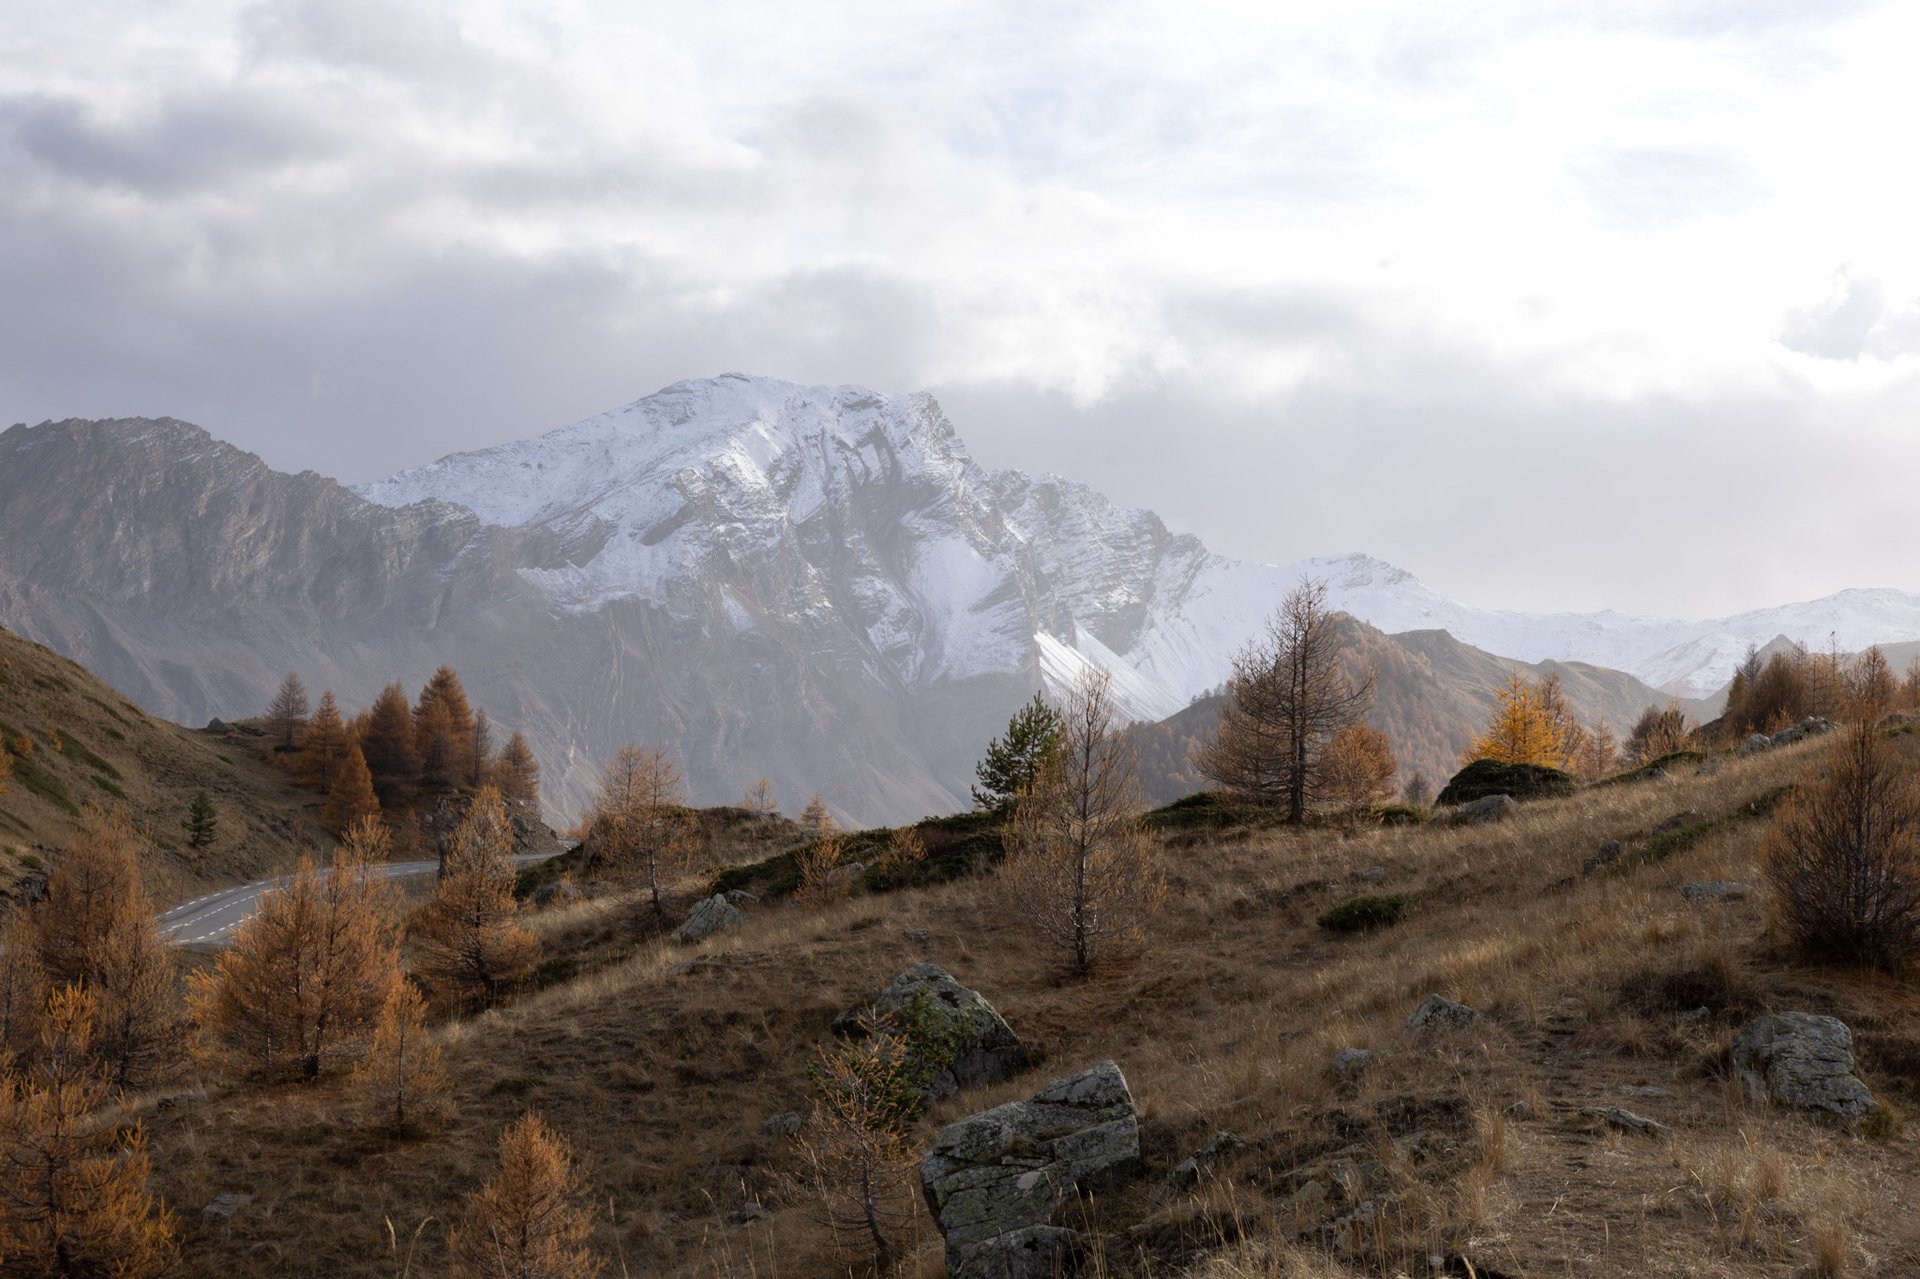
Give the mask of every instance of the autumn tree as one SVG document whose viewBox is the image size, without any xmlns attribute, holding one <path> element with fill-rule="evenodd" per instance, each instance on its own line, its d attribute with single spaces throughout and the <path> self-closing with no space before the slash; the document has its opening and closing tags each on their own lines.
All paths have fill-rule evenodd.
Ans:
<svg viewBox="0 0 1920 1279">
<path fill-rule="evenodd" d="M 190 848 L 198 849 L 210 846 L 215 840 L 217 833 L 217 811 L 206 790 L 198 790 L 190 801 L 187 813 L 181 824 L 187 836 L 187 841 Z"/>
<path fill-rule="evenodd" d="M 876 861 L 876 868 L 883 874 L 895 878 L 908 874 L 925 862 L 928 852 L 925 841 L 916 827 L 907 826 L 892 829 L 887 844 Z"/>
<path fill-rule="evenodd" d="M 466 785 L 476 790 L 490 779 L 495 764 L 492 723 L 486 709 L 482 708 L 474 711 L 466 759 L 467 771 L 464 780 Z"/>
<path fill-rule="evenodd" d="M 399 1137 L 435 1128 L 452 1114 L 451 1085 L 443 1065 L 440 1049 L 429 1034 L 425 1019 L 426 1006 L 420 995 L 408 982 L 395 982 L 379 1019 L 369 1050 L 355 1077 L 362 1115 L 368 1123 Z"/>
<path fill-rule="evenodd" d="M 1418 808 L 1430 807 L 1435 797 L 1434 788 L 1423 772 L 1415 772 L 1402 789 L 1402 801 L 1408 805 Z"/>
<path fill-rule="evenodd" d="M 453 1001 L 492 1000 L 527 973 L 537 956 L 537 939 L 518 921 L 512 831 L 500 793 L 489 785 L 480 790 L 451 838 L 441 875 L 428 902 L 415 917 L 413 937 L 416 973 L 441 995 Z"/>
<path fill-rule="evenodd" d="M 847 895 L 852 887 L 850 877 L 839 872 L 845 844 L 836 833 L 811 841 L 796 851 L 794 857 L 798 880 L 794 899 L 803 905 L 816 906 Z"/>
<path fill-rule="evenodd" d="M 1326 795 L 1345 809 L 1356 810 L 1389 798 L 1393 792 L 1392 782 L 1399 766 L 1386 734 L 1363 723 L 1348 726 L 1330 738 L 1324 750 L 1321 765 Z"/>
<path fill-rule="evenodd" d="M 985 757 L 975 767 L 977 782 L 970 792 L 977 809 L 1004 814 L 1020 796 L 1032 787 L 1037 776 L 1060 745 L 1063 727 L 1060 716 L 1038 692 L 1011 719 L 1005 734 L 989 743 Z"/>
<path fill-rule="evenodd" d="M 1619 747 L 1610 724 L 1603 720 L 1597 727 L 1588 731 L 1573 758 L 1573 769 L 1584 781 L 1598 781 L 1611 775 L 1619 768 Z"/>
<path fill-rule="evenodd" d="M 1907 667 L 1901 682 L 1899 703 L 1904 709 L 1911 710 L 1920 709 L 1920 654 L 1916 654 Z M 4 763 L 4 756 L 0 756 L 0 763 Z"/>
<path fill-rule="evenodd" d="M 383 811 L 398 812 L 410 800 L 420 775 L 420 765 L 415 736 L 412 712 L 402 687 L 396 683 L 386 686 L 368 711 L 364 731 L 359 734 L 359 743 Z"/>
<path fill-rule="evenodd" d="M 821 796 L 816 792 L 811 797 L 799 816 L 799 823 L 814 839 L 823 839 L 838 831 L 839 826 Z"/>
<path fill-rule="evenodd" d="M 915 1176 L 919 1154 L 912 1139 L 912 1123 L 922 1103 L 925 1071 L 917 1069 L 910 1037 L 863 1018 L 856 1034 L 820 1047 L 807 1072 L 813 1085 L 812 1112 L 799 1143 L 820 1219 L 841 1246 L 870 1257 L 874 1273 L 887 1273 L 898 1259 L 898 1239 L 910 1226 L 916 1211 Z"/>
<path fill-rule="evenodd" d="M 284 753 L 291 752 L 296 748 L 301 732 L 306 726 L 310 709 L 306 689 L 297 674 L 289 673 L 284 679 L 270 702 L 267 716 L 277 751 Z"/>
<path fill-rule="evenodd" d="M 469 700 L 457 672 L 442 664 L 422 689 L 414 709 L 415 747 L 422 773 L 422 784 L 431 787 L 444 787 L 467 778 L 472 773 L 475 721 Z"/>
<path fill-rule="evenodd" d="M 779 804 L 771 781 L 763 776 L 751 783 L 743 794 L 741 804 L 742 808 L 758 817 L 769 817 L 778 812 Z"/>
<path fill-rule="evenodd" d="M 537 810 L 539 806 L 540 771 L 538 764 L 522 734 L 516 729 L 510 736 L 501 751 L 495 773 L 497 786 L 504 798 L 525 804 Z"/>
<path fill-rule="evenodd" d="M 376 819 L 364 818 L 349 829 L 326 872 L 305 859 L 285 886 L 262 894 L 257 912 L 240 924 L 213 966 L 190 977 L 189 1006 L 206 1056 L 232 1073 L 259 1078 L 318 1078 L 325 1070 L 363 1058 L 399 976 L 396 912 L 380 869 L 391 851 L 386 830 Z"/>
<path fill-rule="evenodd" d="M 1564 738 L 1549 709 L 1543 702 L 1538 687 L 1514 672 L 1503 687 L 1495 692 L 1497 701 L 1486 731 L 1475 739 L 1463 756 L 1463 764 L 1485 759 L 1507 763 L 1559 768 L 1564 766 L 1567 758 Z"/>
<path fill-rule="evenodd" d="M 1884 655 L 1878 646 L 1871 646 L 1856 658 L 1846 674 L 1846 713 L 1848 718 L 1877 723 L 1893 711 L 1898 693 L 1898 686 Z"/>
<path fill-rule="evenodd" d="M 334 694 L 329 689 L 323 693 L 308 724 L 296 762 L 296 769 L 300 779 L 310 785 L 325 788 L 330 786 L 336 771 L 345 760 L 350 743 Z"/>
<path fill-rule="evenodd" d="M 0 1061 L 10 1054 L 18 1061 L 29 1060 L 36 1048 L 49 991 L 48 980 L 39 956 L 33 924 L 26 912 L 17 912 L 0 920 Z"/>
<path fill-rule="evenodd" d="M 1628 739 L 1628 752 L 1636 762 L 1645 763 L 1685 749 L 1691 741 L 1693 726 L 1675 701 L 1664 708 L 1648 707 L 1636 723 Z"/>
<path fill-rule="evenodd" d="M 171 1217 L 147 1189 L 150 1169 L 142 1127 L 111 1122 L 101 1115 L 115 1088 L 98 1064 L 100 1053 L 94 1041 L 97 1000 L 93 993 L 71 985 L 59 988 L 48 1002 L 33 1070 L 0 1075 L 0 1273 L 24 1276 L 148 1279 L 172 1268 L 176 1255 Z"/>
<path fill-rule="evenodd" d="M 530 1112 L 504 1130 L 499 1141 L 499 1166 L 495 1175 L 469 1196 L 449 1242 L 454 1279 L 594 1279 L 605 1271 L 605 1262 L 586 1246 L 594 1225 L 583 1176 L 574 1168 L 570 1144 Z"/>
<path fill-rule="evenodd" d="M 1194 762 L 1201 774 L 1246 800 L 1265 805 L 1285 805 L 1289 823 L 1302 823 L 1321 781 L 1320 762 L 1325 744 L 1333 735 L 1361 718 L 1371 702 L 1373 676 L 1350 680 L 1340 667 L 1344 645 L 1335 616 L 1327 608 L 1325 582 L 1308 578 L 1293 588 L 1269 622 L 1266 632 L 1235 654 L 1217 732 L 1195 749 Z"/>
<path fill-rule="evenodd" d="M 1045 769 L 1015 805 L 1007 825 L 1001 881 L 1010 911 L 1031 928 L 1042 945 L 1061 954 L 1076 973 L 1085 976 L 1099 963 L 1126 957 L 1145 943 L 1147 924 L 1164 899 L 1165 888 L 1155 844 L 1141 822 L 1142 811 L 1129 743 L 1118 734 L 1110 674 L 1089 669 L 1069 693 L 1062 708 L 1062 739 L 1057 761 Z"/>
<path fill-rule="evenodd" d="M 684 785 L 678 768 L 663 750 L 629 744 L 620 748 L 604 770 L 592 813 L 594 864 L 606 866 L 616 875 L 638 885 L 646 894 L 657 919 L 666 919 L 666 893 L 676 879 L 690 870 L 697 851 L 693 818 L 685 806 Z"/>
<path fill-rule="evenodd" d="M 125 815 L 88 809 L 50 874 L 45 899 L 35 907 L 32 916 L 40 961 L 51 984 L 82 986 L 92 998 L 89 1039 L 114 1085 L 123 1087 L 148 1080 L 165 1061 L 175 1022 L 173 957 L 159 935 L 151 902 L 140 882 L 135 851 L 139 839 Z"/>
<path fill-rule="evenodd" d="M 1920 956 L 1920 779 L 1894 755 L 1874 723 L 1863 716 L 1847 726 L 1828 749 L 1827 771 L 1792 796 L 1777 818 L 1765 855 L 1775 915 L 1787 937 L 1806 952 L 1823 958 L 1899 969 Z"/>
<path fill-rule="evenodd" d="M 379 819 L 382 810 L 371 775 L 358 741 L 348 743 L 343 761 L 333 774 L 321 820 L 328 830 L 339 836 L 362 820 Z"/>
</svg>

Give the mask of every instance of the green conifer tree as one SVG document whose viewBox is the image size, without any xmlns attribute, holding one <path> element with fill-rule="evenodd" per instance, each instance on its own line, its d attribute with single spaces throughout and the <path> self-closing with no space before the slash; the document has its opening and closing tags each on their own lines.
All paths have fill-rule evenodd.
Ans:
<svg viewBox="0 0 1920 1279">
<path fill-rule="evenodd" d="M 978 809 L 1003 813 L 1032 786 L 1046 762 L 1060 749 L 1063 726 L 1060 716 L 1038 693 L 1012 717 L 1005 736 L 990 742 L 985 758 L 975 768 L 979 784 L 972 788 L 971 795 Z"/>
</svg>

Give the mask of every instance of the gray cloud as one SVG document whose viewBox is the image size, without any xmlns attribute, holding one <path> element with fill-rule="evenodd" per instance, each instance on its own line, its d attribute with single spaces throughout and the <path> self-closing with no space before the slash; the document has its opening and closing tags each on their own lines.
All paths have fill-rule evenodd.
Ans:
<svg viewBox="0 0 1920 1279">
<path fill-rule="evenodd" d="M 54 17 L 0 80 L 0 407 L 5 419 L 169 413 L 196 421 L 281 465 L 357 478 L 566 423 L 682 378 L 727 370 L 938 392 L 982 461 L 1080 477 L 1242 556 L 1274 560 L 1364 548 L 1479 604 L 1715 612 L 1871 581 L 1920 587 L 1892 546 L 1919 451 L 1895 428 L 1914 407 L 1920 311 L 1898 269 L 1848 272 L 1820 304 L 1792 305 L 1848 245 L 1780 247 L 1772 210 L 1817 195 L 1747 121 L 1845 62 L 1844 48 L 1774 77 L 1784 47 L 1845 41 L 1874 8 L 1612 7 L 1589 27 L 1516 3 L 1445 21 L 1419 5 L 1331 17 L 1223 7 L 853 6 L 799 21 L 779 10 L 659 13 L 641 30 L 615 5 L 537 20 L 404 0 L 273 0 L 242 11 L 183 0 L 103 53 Z M 1773 343 L 1723 338 L 1758 316 L 1784 316 Z M 1778 457 L 1796 458 L 1792 509 L 1755 518 L 1779 498 Z M 1823 205 L 1783 212 L 1780 225 L 1822 225 Z M 1832 390 L 1828 372 L 1879 380 Z"/>
</svg>

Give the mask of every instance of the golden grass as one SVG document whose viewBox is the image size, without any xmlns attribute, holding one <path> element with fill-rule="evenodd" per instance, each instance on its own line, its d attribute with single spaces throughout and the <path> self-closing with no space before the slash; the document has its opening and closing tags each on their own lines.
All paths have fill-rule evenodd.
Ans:
<svg viewBox="0 0 1920 1279">
<path fill-rule="evenodd" d="M 234 1276 L 396 1274 L 393 1240 L 417 1239 L 417 1273 L 439 1271 L 444 1222 L 487 1165 L 499 1127 L 532 1108 L 570 1136 L 600 1195 L 599 1246 L 633 1274 L 773 1277 L 848 1273 L 809 1218 L 784 1140 L 760 1131 L 767 1115 L 806 1108 L 805 1059 L 835 1013 L 912 962 L 930 958 L 986 994 L 1047 1059 L 1024 1077 L 935 1106 L 926 1131 L 1110 1056 L 1122 1064 L 1141 1109 L 1146 1178 L 1097 1198 L 1079 1214 L 1098 1243 L 1096 1274 L 1250 1277 L 1426 1273 L 1430 1256 L 1488 1273 L 1803 1274 L 1827 1264 L 1886 1274 L 1920 1268 L 1920 1230 L 1892 1205 L 1920 1195 L 1912 1141 L 1856 1138 L 1753 1106 L 1727 1081 L 1723 1045 L 1740 1006 L 1833 1010 L 1856 1026 L 1864 1061 L 1920 1055 L 1920 1009 L 1882 980 L 1796 969 L 1772 953 L 1761 899 L 1700 908 L 1683 901 L 1678 886 L 1703 877 L 1759 881 L 1753 853 L 1765 822 L 1732 822 L 1663 862 L 1582 877 L 1581 861 L 1606 838 L 1639 848 L 1652 826 L 1678 811 L 1724 815 L 1789 783 L 1811 756 L 1798 747 L 1728 764 L 1720 773 L 1587 791 L 1492 826 L 1277 833 L 1168 851 L 1172 896 L 1154 949 L 1132 967 L 1084 983 L 1064 980 L 974 881 L 805 909 L 765 904 L 738 930 L 693 947 L 623 935 L 618 901 L 579 902 L 541 918 L 548 947 L 583 944 L 598 957 L 587 974 L 441 1032 L 463 1115 L 444 1136 L 396 1146 L 339 1127 L 339 1086 L 227 1094 L 153 1121 L 161 1190 L 183 1215 L 191 1269 Z M 1410 897 L 1408 919 L 1381 933 L 1331 937 L 1312 922 L 1330 904 L 1376 888 Z M 1159 1176 L 1222 1127 L 1250 1143 L 1222 1177 L 1171 1199 Z M 1434 990 L 1488 1011 L 1484 1027 L 1409 1044 L 1401 1033 L 1407 1012 Z M 1580 1112 L 1621 1103 L 1675 1127 L 1674 1143 L 1610 1133 Z M 199 1222 L 198 1206 L 227 1189 L 257 1196 L 226 1228 Z M 939 1274 L 939 1240 L 922 1219 L 905 1274 Z M 1347 1045 L 1383 1051 L 1355 1080 L 1336 1080 L 1328 1062 Z M 1699 995 L 1735 1011 L 1690 1020 L 1673 1001 Z M 747 1201 L 771 1214 L 753 1225 L 728 1224 Z"/>
</svg>

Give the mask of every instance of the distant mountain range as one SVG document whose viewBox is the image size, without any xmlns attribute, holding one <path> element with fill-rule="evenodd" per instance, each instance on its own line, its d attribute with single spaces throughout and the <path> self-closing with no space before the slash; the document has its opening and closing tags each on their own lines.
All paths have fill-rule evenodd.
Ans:
<svg viewBox="0 0 1920 1279">
<path fill-rule="evenodd" d="M 698 800 L 724 801 L 764 774 L 794 809 L 817 789 L 850 822 L 877 822 L 963 807 L 973 762 L 1019 701 L 1094 664 L 1114 671 L 1127 713 L 1145 722 L 1172 716 L 1225 677 L 1228 658 L 1304 573 L 1326 578 L 1332 602 L 1381 632 L 1444 631 L 1465 646 L 1529 663 L 1555 659 L 1626 673 L 1576 707 L 1617 721 L 1670 693 L 1700 699 L 1722 686 L 1746 645 L 1785 635 L 1818 647 L 1920 639 L 1920 595 L 1868 590 L 1712 622 L 1479 610 L 1444 599 L 1395 567 L 1359 554 L 1270 566 L 1231 560 L 1074 482 L 978 467 L 932 398 L 730 376 L 679 383 L 628 406 L 532 439 L 455 456 L 352 490 L 311 472 L 289 476 L 187 424 L 167 419 L 49 423 L 0 433 L 0 621 L 83 662 L 159 714 L 188 721 L 258 712 L 288 669 L 361 705 L 392 677 L 414 686 L 442 661 L 458 667 L 478 702 L 528 735 L 547 773 L 550 807 L 574 813 L 590 795 L 598 763 L 628 739 L 669 745 L 682 756 Z M 1378 717 L 1427 744 L 1403 753 L 1445 766 L 1463 715 L 1485 716 L 1480 685 L 1439 724 L 1417 729 L 1413 712 L 1384 702 Z M 1438 671 L 1430 641 L 1400 637 L 1398 650 Z"/>
</svg>

